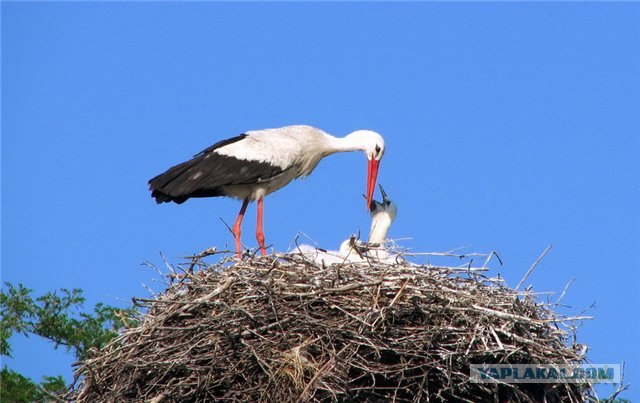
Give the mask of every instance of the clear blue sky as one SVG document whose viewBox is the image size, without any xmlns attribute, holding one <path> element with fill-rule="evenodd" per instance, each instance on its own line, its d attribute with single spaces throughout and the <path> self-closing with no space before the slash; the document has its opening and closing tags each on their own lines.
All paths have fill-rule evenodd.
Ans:
<svg viewBox="0 0 640 403">
<path fill-rule="evenodd" d="M 594 303 L 593 320 L 582 325 L 578 340 L 591 346 L 590 357 L 595 363 L 627 363 L 627 382 L 640 379 L 639 359 L 640 163 L 640 4 L 636 3 L 251 3 L 188 3 L 2 2 L 2 280 L 28 285 L 39 293 L 63 287 L 85 289 L 89 307 L 100 301 L 125 307 L 132 296 L 147 296 L 143 283 L 159 289 L 154 272 L 141 266 L 145 260 L 161 265 L 160 251 L 172 262 L 207 247 L 232 245 L 232 239 L 219 218 L 232 223 L 241 203 L 226 199 L 193 200 L 181 205 L 156 205 L 148 193 L 146 180 L 219 140 L 247 130 L 308 123 L 338 136 L 363 127 L 382 132 L 388 144 L 379 179 L 399 207 L 399 215 L 389 234 L 416 252 L 445 251 L 464 246 L 464 252 L 498 251 L 506 264 L 491 267 L 514 286 L 548 244 L 554 248 L 528 280 L 539 291 L 561 291 L 569 280 L 576 279 L 565 298 L 565 313 L 578 314 Z M 265 202 L 267 242 L 280 252 L 286 250 L 300 230 L 326 248 L 335 248 L 350 234 L 369 227 L 362 197 L 367 165 L 361 153 L 335 155 L 322 162 L 313 175 L 270 196 Z M 34 377 L 58 372 L 70 378 L 70 355 L 51 351 L 48 342 L 14 338 L 15 359 L 5 361 L 10 367 Z M 251 207 L 245 221 L 244 242 L 254 247 L 255 210 Z M 640 383 L 624 396 L 638 400 Z"/>
</svg>

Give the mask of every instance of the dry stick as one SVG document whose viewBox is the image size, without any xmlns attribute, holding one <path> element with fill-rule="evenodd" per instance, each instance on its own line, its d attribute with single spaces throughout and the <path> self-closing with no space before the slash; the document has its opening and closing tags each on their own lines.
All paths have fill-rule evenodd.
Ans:
<svg viewBox="0 0 640 403">
<path fill-rule="evenodd" d="M 528 318 L 526 317 L 499 311 L 473 304 L 471 307 L 479 311 L 482 311 L 489 314 L 504 318 L 526 322 L 530 323 L 534 323 L 534 324 L 542 322 L 541 320 L 537 319 Z M 451 307 L 448 309 L 459 310 L 470 310 L 467 308 L 455 308 Z"/>
<path fill-rule="evenodd" d="M 566 292 L 571 285 L 575 280 L 574 278 L 567 283 L 562 292 L 556 301 L 553 305 L 556 306 L 558 306 L 565 295 Z"/>
<path fill-rule="evenodd" d="M 158 403 L 162 402 L 165 398 L 166 396 L 163 394 L 161 394 L 149 400 L 149 403 Z"/>
<path fill-rule="evenodd" d="M 481 268 L 484 269 L 485 269 L 487 265 L 493 256 L 495 256 L 502 267 L 503 263 L 500 257 L 497 253 L 496 251 L 491 251 L 487 257 L 484 263 Z"/>
<path fill-rule="evenodd" d="M 152 263 L 148 261 L 144 261 L 141 265 L 150 268 L 156 272 L 161 278 L 164 278 L 164 276 L 162 272 Z M 172 272 L 173 268 L 169 266 L 167 266 Z M 161 252 L 161 257 L 164 261 L 164 258 Z M 165 264 L 166 266 L 166 262 L 165 260 Z"/>
<path fill-rule="evenodd" d="M 160 256 L 162 260 L 166 267 L 170 269 L 171 270 L 173 270 L 173 268 L 171 264 L 166 258 L 162 252 L 160 252 Z"/>
<path fill-rule="evenodd" d="M 265 330 L 269 330 L 276 327 L 280 326 L 283 324 L 290 322 L 294 318 L 288 317 L 276 322 L 254 329 L 248 329 L 239 334 L 241 335 L 239 336 L 247 336 L 251 334 L 258 335 L 258 333 L 264 332 Z"/>
<path fill-rule="evenodd" d="M 280 294 L 289 297 L 299 297 L 318 296 L 326 294 L 342 293 L 350 291 L 361 288 L 379 285 L 382 283 L 382 280 L 363 283 L 348 285 L 343 287 L 330 289 L 323 289 L 312 292 L 304 293 L 283 293 Z"/>
<path fill-rule="evenodd" d="M 489 327 L 490 331 L 498 345 L 501 350 L 505 350 L 505 348 L 493 327 Z"/>
<path fill-rule="evenodd" d="M 624 372 L 625 362 L 622 362 L 621 371 L 621 378 L 620 383 L 616 390 L 607 400 L 612 402 L 615 401 L 617 396 L 629 388 L 630 384 L 624 385 L 623 382 Z"/>
<path fill-rule="evenodd" d="M 318 379 L 325 375 L 327 373 L 335 366 L 336 362 L 335 357 L 331 357 L 314 375 L 308 383 L 298 398 L 298 402 L 303 402 L 307 401 L 308 396 L 312 387 L 314 386 Z"/>
<path fill-rule="evenodd" d="M 209 301 L 225 291 L 232 285 L 234 281 L 234 277 L 229 277 L 224 283 L 209 294 L 201 297 L 194 300 L 195 303 L 199 303 Z"/>
<path fill-rule="evenodd" d="M 387 308 L 391 308 L 398 300 L 402 294 L 409 281 L 407 278 L 403 283 L 402 285 L 391 302 L 388 306 Z"/>
<path fill-rule="evenodd" d="M 206 257 L 218 253 L 216 247 L 211 247 L 206 249 L 195 255 L 185 257 L 191 259 L 188 269 L 185 271 L 189 274 L 193 274 L 193 269 L 198 265 L 202 264 L 201 260 Z"/>
<path fill-rule="evenodd" d="M 526 273 L 525 275 L 514 289 L 514 291 L 517 291 L 518 289 L 526 280 L 533 271 L 544 257 L 551 249 L 553 245 L 549 245 L 543 252 L 529 269 Z"/>
</svg>

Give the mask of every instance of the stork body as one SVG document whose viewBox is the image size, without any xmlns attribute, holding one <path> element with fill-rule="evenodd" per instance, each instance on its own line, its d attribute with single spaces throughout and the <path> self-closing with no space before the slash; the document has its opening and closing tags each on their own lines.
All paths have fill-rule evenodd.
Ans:
<svg viewBox="0 0 640 403">
<path fill-rule="evenodd" d="M 263 197 L 283 187 L 296 178 L 308 176 L 323 158 L 334 153 L 360 150 L 366 153 L 368 161 L 367 196 L 369 205 L 373 195 L 380 160 L 384 153 L 384 140 L 378 133 L 367 130 L 356 131 L 342 138 L 336 138 L 319 129 L 308 126 L 297 125 L 273 129 L 250 131 L 238 136 L 221 141 L 202 151 L 190 160 L 177 165 L 150 180 L 149 185 L 152 195 L 158 203 L 173 202 L 180 204 L 191 198 L 227 196 L 243 200 L 243 204 L 232 228 L 237 254 L 241 256 L 242 247 L 240 239 L 242 222 L 248 203 L 257 200 L 257 219 L 256 236 L 262 254 L 266 254 L 262 222 L 263 212 Z"/>
</svg>

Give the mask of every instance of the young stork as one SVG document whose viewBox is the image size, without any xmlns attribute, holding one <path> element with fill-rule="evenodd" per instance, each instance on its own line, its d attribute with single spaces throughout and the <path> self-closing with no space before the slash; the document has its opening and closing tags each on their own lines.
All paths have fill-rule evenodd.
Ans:
<svg viewBox="0 0 640 403">
<path fill-rule="evenodd" d="M 385 146 L 383 138 L 378 133 L 368 130 L 358 130 L 342 138 L 334 137 L 317 128 L 301 125 L 252 131 L 221 141 L 195 155 L 192 159 L 177 165 L 150 180 L 149 187 L 157 203 L 170 202 L 181 204 L 190 198 L 227 196 L 243 200 L 242 206 L 232 228 L 237 256 L 242 256 L 241 225 L 249 201 L 257 201 L 257 216 L 256 237 L 261 253 L 266 254 L 263 226 L 263 197 L 283 187 L 293 180 L 310 174 L 323 158 L 335 153 L 360 150 L 364 152 L 368 161 L 367 186 L 367 206 L 371 206 L 380 161 L 384 154 Z"/>
<path fill-rule="evenodd" d="M 296 248 L 294 252 L 298 252 L 320 264 L 324 263 L 326 265 L 335 263 L 356 262 L 367 262 L 368 260 L 385 261 L 390 261 L 388 252 L 385 245 L 389 228 L 397 216 L 397 207 L 395 203 L 387 197 L 388 196 L 380 184 L 379 187 L 383 198 L 381 203 L 373 199 L 369 208 L 372 221 L 368 240 L 366 243 L 358 242 L 354 235 L 342 242 L 338 251 L 332 251 L 316 248 L 310 245 L 303 244 Z"/>
<path fill-rule="evenodd" d="M 382 203 L 372 199 L 369 209 L 372 220 L 368 241 L 364 243 L 356 241 L 353 235 L 350 239 L 343 241 L 340 247 L 340 254 L 348 258 L 350 257 L 354 259 L 369 257 L 375 260 L 385 260 L 388 255 L 385 245 L 389 228 L 397 216 L 397 207 L 395 203 L 389 199 L 381 184 L 379 186 L 380 192 L 382 196 Z"/>
</svg>

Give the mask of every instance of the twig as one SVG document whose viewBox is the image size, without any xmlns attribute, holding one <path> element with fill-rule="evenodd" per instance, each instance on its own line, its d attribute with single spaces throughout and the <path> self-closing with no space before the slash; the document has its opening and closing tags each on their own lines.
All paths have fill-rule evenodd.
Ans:
<svg viewBox="0 0 640 403">
<path fill-rule="evenodd" d="M 526 280 L 533 271 L 544 257 L 551 249 L 553 245 L 549 245 L 543 252 L 529 269 L 514 289 L 514 290 L 518 290 L 519 288 Z"/>
<path fill-rule="evenodd" d="M 563 290 L 558 298 L 554 304 L 554 306 L 558 306 L 565 295 L 568 289 L 575 280 L 576 279 L 572 279 L 566 284 Z"/>
</svg>

